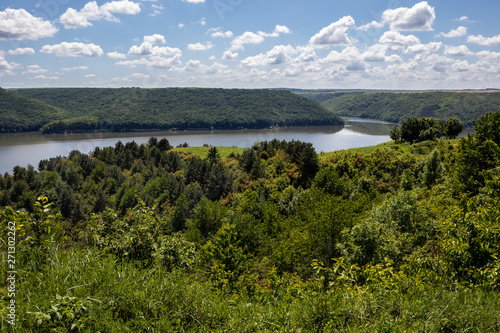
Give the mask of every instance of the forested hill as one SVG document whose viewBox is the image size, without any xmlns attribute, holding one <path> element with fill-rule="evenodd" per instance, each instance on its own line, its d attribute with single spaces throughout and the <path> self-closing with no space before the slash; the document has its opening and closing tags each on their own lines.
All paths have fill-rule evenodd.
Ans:
<svg viewBox="0 0 500 333">
<path fill-rule="evenodd" d="M 41 89 L 20 89 L 11 93 L 40 101 L 65 111 L 67 115 L 63 118 L 58 115 L 51 117 L 49 113 L 33 112 L 32 118 L 37 120 L 37 124 L 45 125 L 43 129 L 46 133 L 64 131 L 95 130 L 120 131 L 158 129 L 212 129 L 264 128 L 271 126 L 337 125 L 343 123 L 341 119 L 329 111 L 319 103 L 287 91 L 269 90 L 217 89 L 193 88 L 168 88 L 156 89 L 122 88 L 118 89 L 106 88 L 45 88 Z M 12 116 L 17 114 L 16 105 L 9 108 L 7 104 L 2 112 Z M 5 122 L 3 132 L 15 131 L 14 122 Z"/>
<path fill-rule="evenodd" d="M 35 131 L 48 122 L 57 119 L 62 119 L 68 115 L 67 113 L 60 109 L 37 100 L 20 95 L 0 88 L 0 132 L 10 132 Z"/>
<path fill-rule="evenodd" d="M 344 91 L 313 93 L 308 91 L 300 95 L 317 100 L 334 113 L 340 116 L 349 116 L 376 119 L 398 123 L 410 117 L 431 117 L 446 120 L 453 116 L 468 125 L 486 113 L 494 111 L 500 108 L 500 92 L 403 92 L 354 92 Z"/>
</svg>

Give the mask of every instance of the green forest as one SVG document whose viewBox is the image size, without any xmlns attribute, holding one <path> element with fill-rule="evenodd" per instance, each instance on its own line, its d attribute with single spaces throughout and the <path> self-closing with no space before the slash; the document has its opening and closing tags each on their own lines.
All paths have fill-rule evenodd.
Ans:
<svg viewBox="0 0 500 333">
<path fill-rule="evenodd" d="M 0 175 L 0 223 L 2 251 L 16 257 L 3 257 L 2 277 L 15 268 L 15 294 L 10 280 L 2 279 L 1 331 L 36 332 L 496 332 L 500 330 L 500 131 L 500 111 L 485 114 L 474 123 L 475 134 L 459 139 L 436 138 L 415 143 L 399 141 L 366 148 L 317 154 L 311 144 L 297 141 L 264 141 L 248 149 L 172 147 L 167 140 L 152 138 L 145 144 L 118 142 L 114 147 L 98 148 L 88 155 L 74 150 L 69 156 L 44 159 L 36 166 L 17 166 L 11 174 Z M 9 324 L 12 298 L 15 302 L 15 326 Z M 15 233 L 15 247 L 10 237 Z"/>
<path fill-rule="evenodd" d="M 473 121 L 492 110 L 500 109 L 500 92 L 447 92 L 443 91 L 421 92 L 390 92 L 334 91 L 330 92 L 312 91 L 297 92 L 303 96 L 319 101 L 329 110 L 340 116 L 376 119 L 390 122 L 399 123 L 410 117 L 430 117 L 445 121 L 453 117 L 458 119 L 466 125 L 471 126 Z"/>
<path fill-rule="evenodd" d="M 320 104 L 312 100 L 284 90 L 247 89 L 170 88 L 154 89 L 126 88 L 115 89 L 109 88 L 49 88 L 0 90 L 0 115 L 2 119 L 0 132 L 39 131 L 45 134 L 52 133 L 91 131 L 109 131 L 113 132 L 143 130 L 233 129 L 254 128 L 266 128 L 276 126 L 342 125 L 343 121 Z"/>
</svg>

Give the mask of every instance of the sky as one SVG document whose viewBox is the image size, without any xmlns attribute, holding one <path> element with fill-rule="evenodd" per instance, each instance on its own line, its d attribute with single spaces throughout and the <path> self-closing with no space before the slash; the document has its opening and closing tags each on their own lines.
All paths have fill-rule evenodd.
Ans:
<svg viewBox="0 0 500 333">
<path fill-rule="evenodd" d="M 423 1 L 391 0 L 192 0 L 83 0 L 0 0 L 0 88 L 44 87 L 205 87 L 238 88 L 369 89 L 473 89 L 500 88 L 500 0 L 435 0 Z"/>
</svg>

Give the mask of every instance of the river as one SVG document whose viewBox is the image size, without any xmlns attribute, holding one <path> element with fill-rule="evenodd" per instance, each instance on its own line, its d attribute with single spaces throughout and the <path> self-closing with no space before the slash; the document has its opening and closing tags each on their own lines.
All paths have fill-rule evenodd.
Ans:
<svg viewBox="0 0 500 333">
<path fill-rule="evenodd" d="M 99 133 L 42 135 L 37 133 L 0 134 L 0 173 L 11 172 L 16 165 L 27 167 L 29 163 L 37 168 L 39 161 L 57 156 L 67 156 L 73 149 L 86 153 L 92 152 L 97 147 L 114 146 L 118 141 L 127 142 L 134 141 L 139 144 L 147 142 L 150 137 L 167 138 L 173 147 L 186 142 L 191 146 L 202 146 L 206 144 L 214 146 L 234 146 L 244 148 L 249 148 L 256 142 L 275 139 L 288 141 L 295 140 L 312 143 L 317 152 L 326 152 L 374 145 L 385 142 L 390 140 L 389 133 L 394 124 L 373 120 L 350 118 L 345 118 L 346 126 L 312 127 L 295 127 L 255 130 L 230 130 L 196 131 L 116 133 Z"/>
</svg>

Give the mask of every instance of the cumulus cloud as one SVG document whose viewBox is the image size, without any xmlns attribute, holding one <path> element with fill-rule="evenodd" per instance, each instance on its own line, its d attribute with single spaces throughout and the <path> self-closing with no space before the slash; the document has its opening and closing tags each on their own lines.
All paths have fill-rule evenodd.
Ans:
<svg viewBox="0 0 500 333">
<path fill-rule="evenodd" d="M 227 31 L 225 32 L 221 29 L 223 28 L 217 27 L 219 28 L 212 28 L 207 32 L 211 33 L 211 37 L 215 38 L 219 37 L 224 38 L 232 38 L 233 36 L 233 32 L 231 31 Z"/>
<path fill-rule="evenodd" d="M 296 51 L 300 53 L 298 57 L 294 60 L 297 62 L 307 63 L 311 62 L 315 62 L 317 59 L 317 55 L 313 47 L 307 46 L 305 47 L 297 47 Z"/>
<path fill-rule="evenodd" d="M 89 2 L 79 11 L 72 8 L 68 8 L 65 13 L 60 16 L 59 21 L 63 24 L 66 29 L 74 29 L 87 27 L 92 25 L 91 21 L 98 21 L 103 19 L 109 21 L 120 22 L 120 20 L 112 14 L 126 14 L 133 15 L 138 14 L 141 10 L 139 4 L 128 0 L 120 0 L 106 3 L 100 6 L 97 5 L 96 1 Z"/>
<path fill-rule="evenodd" d="M 126 59 L 126 54 L 120 53 L 115 51 L 113 52 L 108 52 L 107 55 L 109 58 L 116 59 Z"/>
<path fill-rule="evenodd" d="M 388 56 L 386 54 L 388 48 L 386 45 L 378 44 L 374 44 L 361 54 L 362 60 L 366 62 L 391 62 L 398 61 L 402 60 L 400 56 L 395 54 Z"/>
<path fill-rule="evenodd" d="M 28 67 L 27 65 L 27 70 L 21 73 L 24 75 L 25 74 L 38 74 L 48 72 L 48 70 L 42 68 L 41 66 L 37 65 L 29 65 Z"/>
<path fill-rule="evenodd" d="M 182 0 L 183 2 L 194 3 L 203 3 L 206 1 L 204 0 Z"/>
<path fill-rule="evenodd" d="M 77 66 L 73 67 L 69 67 L 61 68 L 61 70 L 66 71 L 70 71 L 83 70 L 87 70 L 90 68 L 87 66 Z"/>
<path fill-rule="evenodd" d="M 350 16 L 345 16 L 339 20 L 320 30 L 320 32 L 315 35 L 310 39 L 309 44 L 315 47 L 330 47 L 338 45 L 348 45 L 352 44 L 352 40 L 347 36 L 347 30 L 355 25 L 354 19 Z"/>
<path fill-rule="evenodd" d="M 20 66 L 19 64 L 15 63 L 10 63 L 5 60 L 4 56 L 4 52 L 0 50 L 0 76 L 10 75 L 14 75 L 14 73 L 12 71 Z"/>
<path fill-rule="evenodd" d="M 195 51 L 202 51 L 211 49 L 211 48 L 215 45 L 209 42 L 208 43 L 202 44 L 203 43 L 188 44 L 188 50 Z"/>
<path fill-rule="evenodd" d="M 229 51 L 225 51 L 222 57 L 223 60 L 235 60 L 237 59 L 239 55 L 238 53 L 234 53 L 228 50 Z"/>
<path fill-rule="evenodd" d="M 413 45 L 420 44 L 420 40 L 416 36 L 412 35 L 403 35 L 396 31 L 387 31 L 379 38 L 379 43 L 386 45 L 392 50 L 402 50 L 405 46 L 409 46 Z"/>
<path fill-rule="evenodd" d="M 231 42 L 232 46 L 231 49 L 232 51 L 239 50 L 243 50 L 245 44 L 258 44 L 262 43 L 265 39 L 265 37 L 278 37 L 282 34 L 286 34 L 291 33 L 290 29 L 286 26 L 276 25 L 274 31 L 270 33 L 259 31 L 256 33 L 248 31 L 241 35 L 237 37 Z"/>
<path fill-rule="evenodd" d="M 465 36 L 467 33 L 467 27 L 461 26 L 456 29 L 454 29 L 447 33 L 441 33 L 435 36 L 440 37 L 444 37 L 448 38 L 459 37 Z"/>
<path fill-rule="evenodd" d="M 400 31 L 432 31 L 432 25 L 436 17 L 434 8 L 429 5 L 426 0 L 413 6 L 412 8 L 402 7 L 395 9 L 387 9 L 382 15 L 383 22 L 388 23 L 391 30 Z"/>
<path fill-rule="evenodd" d="M 182 51 L 178 48 L 166 47 L 168 46 L 163 47 L 155 46 L 155 44 L 162 44 L 166 43 L 164 36 L 157 34 L 153 34 L 155 35 L 144 36 L 143 42 L 140 46 L 135 45 L 130 48 L 128 52 L 129 55 L 138 56 L 165 56 L 177 54 L 182 54 Z"/>
<path fill-rule="evenodd" d="M 357 28 L 360 30 L 367 31 L 365 30 L 375 29 L 379 29 L 383 27 L 384 27 L 385 23 L 376 21 L 372 21 L 371 23 L 366 24 L 359 27 Z"/>
<path fill-rule="evenodd" d="M 34 55 L 35 53 L 34 49 L 32 48 L 17 48 L 14 50 L 9 50 L 8 53 L 10 55 Z"/>
<path fill-rule="evenodd" d="M 129 76 L 128 77 L 128 78 L 139 79 L 146 79 L 150 78 L 150 75 L 141 73 L 134 73 Z"/>
<path fill-rule="evenodd" d="M 91 57 L 97 57 L 102 55 L 103 51 L 100 46 L 96 45 L 92 43 L 86 44 L 79 42 L 74 42 L 70 43 L 66 42 L 59 43 L 61 44 L 47 45 L 43 46 L 40 52 L 45 53 L 54 54 L 59 57 L 80 57 L 84 56 Z"/>
<path fill-rule="evenodd" d="M 431 43 L 423 44 L 419 44 L 411 45 L 406 48 L 405 53 L 410 54 L 421 54 L 419 55 L 425 54 L 438 53 L 442 46 L 442 42 L 429 42 Z"/>
<path fill-rule="evenodd" d="M 133 68 L 143 65 L 153 68 L 160 69 L 170 70 L 177 66 L 181 64 L 180 60 L 181 54 L 177 54 L 171 58 L 167 58 L 160 56 L 155 56 L 157 55 L 152 56 L 148 59 L 144 58 L 128 61 L 123 60 L 116 63 L 116 64 Z"/>
<path fill-rule="evenodd" d="M 274 65 L 278 65 L 289 62 L 291 59 L 291 55 L 297 52 L 292 46 L 288 45 L 286 46 L 282 45 L 278 45 L 271 50 L 265 54 L 261 53 L 259 55 L 248 57 L 240 62 L 244 66 L 257 66 Z"/>
<path fill-rule="evenodd" d="M 473 54 L 465 45 L 455 46 L 448 46 L 448 44 L 445 48 L 444 54 L 450 56 L 456 56 L 458 57 L 471 55 Z"/>
<path fill-rule="evenodd" d="M 48 77 L 44 75 L 41 75 L 34 77 L 34 79 L 38 79 L 51 80 L 56 80 L 60 79 L 60 78 L 56 76 L 52 76 Z"/>
<path fill-rule="evenodd" d="M 23 9 L 13 9 L 7 8 L 6 10 L 0 12 L 0 40 L 36 40 L 42 38 L 53 36 L 58 30 L 51 22 L 45 21 L 41 18 L 35 17 Z"/>
<path fill-rule="evenodd" d="M 258 44 L 262 43 L 265 39 L 262 35 L 252 32 L 247 31 L 240 36 L 237 37 L 231 42 L 233 51 L 237 50 L 241 50 L 244 49 L 244 45 L 247 44 Z"/>
<path fill-rule="evenodd" d="M 467 42 L 472 43 L 473 43 L 485 46 L 499 46 L 500 44 L 500 34 L 493 37 L 485 37 L 481 35 L 472 35 L 468 37 Z"/>
</svg>

